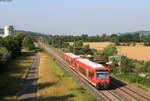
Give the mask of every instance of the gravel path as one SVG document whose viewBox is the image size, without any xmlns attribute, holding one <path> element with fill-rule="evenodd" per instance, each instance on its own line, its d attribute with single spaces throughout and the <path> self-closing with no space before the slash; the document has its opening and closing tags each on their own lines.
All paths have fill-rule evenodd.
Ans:
<svg viewBox="0 0 150 101">
<path fill-rule="evenodd" d="M 40 61 L 40 56 L 37 54 L 30 68 L 29 67 L 29 71 L 24 82 L 24 85 L 20 93 L 18 94 L 17 101 L 37 101 L 37 92 L 38 86 L 37 82 L 38 78 L 38 69 Z"/>
</svg>

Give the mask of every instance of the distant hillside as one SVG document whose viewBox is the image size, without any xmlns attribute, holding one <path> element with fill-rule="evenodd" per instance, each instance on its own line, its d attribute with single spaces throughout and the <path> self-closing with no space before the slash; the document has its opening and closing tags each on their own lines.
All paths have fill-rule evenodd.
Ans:
<svg viewBox="0 0 150 101">
<path fill-rule="evenodd" d="M 139 33 L 141 35 L 150 35 L 150 31 L 138 31 L 134 32 L 129 32 L 121 33 L 117 33 L 118 35 L 127 34 L 127 33 L 130 34 Z"/>
<path fill-rule="evenodd" d="M 142 35 L 150 35 L 150 31 L 136 31 Z"/>
</svg>

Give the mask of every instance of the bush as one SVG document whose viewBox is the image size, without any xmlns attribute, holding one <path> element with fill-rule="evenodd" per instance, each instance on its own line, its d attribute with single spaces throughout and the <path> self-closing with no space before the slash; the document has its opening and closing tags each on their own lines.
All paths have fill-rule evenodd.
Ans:
<svg viewBox="0 0 150 101">
<path fill-rule="evenodd" d="M 7 70 L 6 69 L 4 65 L 5 65 L 5 63 L 9 60 L 11 56 L 11 52 L 8 51 L 5 47 L 1 47 L 0 50 L 0 72 Z"/>
</svg>

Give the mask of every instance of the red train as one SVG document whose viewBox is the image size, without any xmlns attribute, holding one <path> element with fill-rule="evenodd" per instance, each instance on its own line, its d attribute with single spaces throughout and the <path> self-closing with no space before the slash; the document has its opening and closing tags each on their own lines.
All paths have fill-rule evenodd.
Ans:
<svg viewBox="0 0 150 101">
<path fill-rule="evenodd" d="M 110 79 L 109 68 L 103 66 L 103 65 L 93 62 L 88 59 L 83 58 L 79 57 L 81 56 L 75 55 L 72 53 L 65 53 L 64 56 L 65 62 L 68 64 L 77 72 L 83 77 L 90 82 L 90 83 L 98 88 L 102 88 L 107 89 L 109 87 Z"/>
</svg>

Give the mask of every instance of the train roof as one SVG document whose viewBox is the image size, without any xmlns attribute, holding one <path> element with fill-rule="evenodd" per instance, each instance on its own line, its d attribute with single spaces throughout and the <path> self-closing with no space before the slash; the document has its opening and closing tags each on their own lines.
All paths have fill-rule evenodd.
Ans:
<svg viewBox="0 0 150 101">
<path fill-rule="evenodd" d="M 87 59 L 85 59 L 79 58 L 81 59 L 76 59 L 79 61 L 93 68 L 104 68 L 104 66 L 100 64 L 93 62 Z"/>
<path fill-rule="evenodd" d="M 72 53 L 64 53 L 67 55 L 73 58 L 76 58 L 81 57 Z"/>
</svg>

